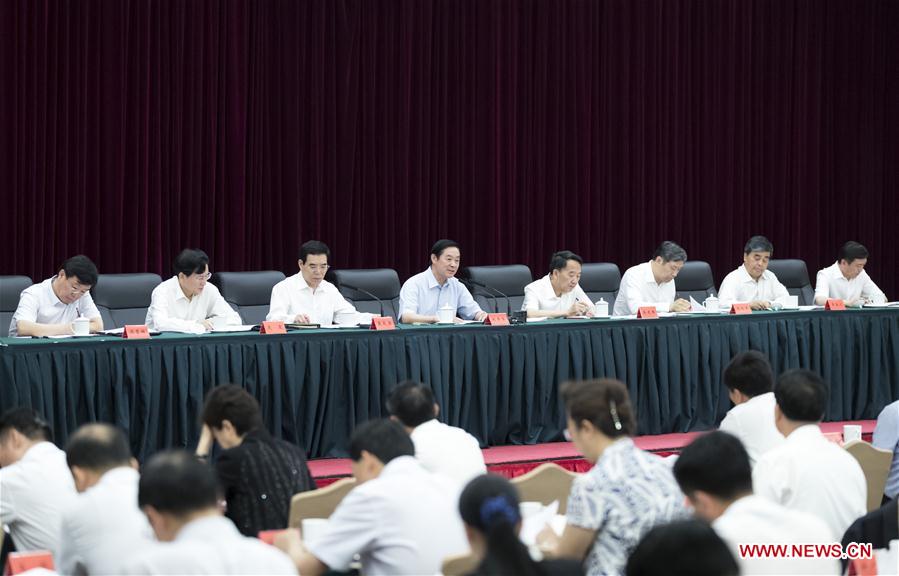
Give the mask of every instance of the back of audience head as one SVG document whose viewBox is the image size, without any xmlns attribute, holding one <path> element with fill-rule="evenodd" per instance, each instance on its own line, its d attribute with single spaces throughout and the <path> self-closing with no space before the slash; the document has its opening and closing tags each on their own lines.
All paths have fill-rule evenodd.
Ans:
<svg viewBox="0 0 899 576">
<path fill-rule="evenodd" d="M 782 373 L 777 379 L 774 390 L 776 402 L 775 420 L 779 430 L 784 433 L 784 417 L 795 425 L 820 422 L 824 417 L 828 395 L 828 389 L 822 378 L 814 372 L 808 370 L 798 369 Z"/>
<path fill-rule="evenodd" d="M 568 419 L 568 430 L 577 448 L 591 461 L 596 461 L 604 446 L 596 450 L 600 445 L 624 436 L 632 436 L 636 430 L 635 416 L 625 385 L 619 381 L 611 379 L 576 381 L 565 382 L 561 387 L 560 392 L 565 406 Z"/>
<path fill-rule="evenodd" d="M 490 474 L 477 477 L 470 481 L 461 493 L 459 501 L 459 509 L 473 553 L 483 559 L 479 572 L 490 574 L 539 574 L 531 557 L 527 548 L 518 537 L 521 526 L 521 518 L 517 490 L 506 478 Z"/>
<path fill-rule="evenodd" d="M 196 459 L 194 455 L 182 450 L 174 450 L 155 454 L 143 468 L 139 484 L 138 505 L 145 512 L 159 540 L 164 541 L 172 541 L 182 526 L 191 520 L 200 516 L 221 514 L 218 507 L 219 489 L 214 469 Z"/>
<path fill-rule="evenodd" d="M 409 435 L 400 424 L 388 419 L 375 419 L 363 423 L 354 430 L 350 440 L 350 457 L 352 461 L 353 474 L 359 484 L 377 477 L 385 466 L 395 459 L 404 456 L 415 456 L 415 450 L 414 445 Z"/>
<path fill-rule="evenodd" d="M 96 423 L 82 426 L 69 439 L 66 446 L 66 458 L 78 491 L 82 492 L 95 485 L 107 471 L 120 467 L 136 467 L 136 462 L 132 457 L 127 436 L 122 430 L 109 424 Z"/>
<path fill-rule="evenodd" d="M 727 545 L 706 522 L 695 520 L 684 520 L 656 526 L 647 532 L 629 557 L 625 572 L 627 576 L 738 576 L 739 569 L 735 559 Z"/>
<path fill-rule="evenodd" d="M 37 443 L 45 441 L 52 441 L 52 432 L 48 423 L 35 411 L 29 408 L 14 408 L 7 411 L 0 416 L 0 466 L 5 467 L 13 464 L 21 459 L 30 447 Z"/>
<path fill-rule="evenodd" d="M 750 350 L 736 354 L 724 370 L 723 378 L 725 385 L 729 389 L 731 398 L 736 404 L 735 396 L 744 396 L 749 399 L 772 391 L 774 380 L 772 369 L 765 355 L 758 351 Z"/>
<path fill-rule="evenodd" d="M 229 384 L 212 388 L 207 395 L 201 418 L 203 423 L 210 428 L 213 435 L 222 447 L 229 448 L 239 443 L 245 434 L 256 431 L 264 431 L 261 412 L 258 402 L 255 398 L 240 386 Z"/>
<path fill-rule="evenodd" d="M 408 428 L 414 428 L 437 417 L 439 408 L 435 401 L 432 389 L 422 384 L 411 381 L 404 381 L 393 388 L 387 400 L 386 406 L 391 418 Z"/>
<path fill-rule="evenodd" d="M 707 521 L 711 521 L 721 516 L 731 502 L 752 493 L 752 472 L 748 454 L 739 439 L 725 432 L 715 431 L 700 436 L 683 450 L 674 465 L 674 475 L 682 491 L 690 501 L 697 515 Z"/>
</svg>

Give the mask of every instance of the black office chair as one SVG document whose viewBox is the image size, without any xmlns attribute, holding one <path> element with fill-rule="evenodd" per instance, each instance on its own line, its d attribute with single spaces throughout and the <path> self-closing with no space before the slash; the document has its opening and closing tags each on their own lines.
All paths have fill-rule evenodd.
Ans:
<svg viewBox="0 0 899 576">
<path fill-rule="evenodd" d="M 811 285 L 806 264 L 803 260 L 797 259 L 773 259 L 769 261 L 768 270 L 775 274 L 777 278 L 787 289 L 790 295 L 795 295 L 799 297 L 799 305 L 810 305 L 814 304 L 814 291 Z"/>
<path fill-rule="evenodd" d="M 152 291 L 163 281 L 159 275 L 150 273 L 134 273 L 132 274 L 102 274 L 98 276 L 97 284 L 90 291 L 91 297 L 99 310 L 105 329 L 120 328 L 126 325 L 145 325 L 147 311 L 150 305 Z"/>
<path fill-rule="evenodd" d="M 579 285 L 594 304 L 602 298 L 607 302 L 611 313 L 619 290 L 621 279 L 621 274 L 617 265 L 613 263 L 583 263 Z"/>
<path fill-rule="evenodd" d="M 216 272 L 211 280 L 219 289 L 223 297 L 239 314 L 244 324 L 253 325 L 258 324 L 265 320 L 270 306 L 272 289 L 279 282 L 284 280 L 285 276 L 281 271 L 266 271 L 234 272 Z"/>
<path fill-rule="evenodd" d="M 10 323 L 18 305 L 20 293 L 34 283 L 30 277 L 13 275 L 11 276 L 0 276 L 0 337 L 7 337 Z"/>
<path fill-rule="evenodd" d="M 397 319 L 399 304 L 400 281 L 396 271 L 392 269 L 381 268 L 379 269 L 352 269 L 332 270 L 329 274 L 329 281 L 335 284 L 343 296 L 356 307 L 359 312 L 365 312 Z"/>
<path fill-rule="evenodd" d="M 691 297 L 702 304 L 706 298 L 715 292 L 715 285 L 712 270 L 710 266 L 707 262 L 696 260 L 686 261 L 675 279 L 675 284 L 677 297 L 689 300 Z"/>
<path fill-rule="evenodd" d="M 464 268 L 460 274 L 460 280 L 467 284 L 475 300 L 485 312 L 501 312 L 509 314 L 514 311 L 520 311 L 524 300 L 524 288 L 534 280 L 530 270 L 526 265 L 512 265 L 474 266 Z"/>
</svg>

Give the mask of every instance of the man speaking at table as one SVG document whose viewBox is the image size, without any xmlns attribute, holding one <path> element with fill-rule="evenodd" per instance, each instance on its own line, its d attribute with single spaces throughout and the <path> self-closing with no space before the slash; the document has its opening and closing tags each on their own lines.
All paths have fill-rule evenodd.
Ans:
<svg viewBox="0 0 899 576">
<path fill-rule="evenodd" d="M 551 317 L 594 316 L 594 307 L 589 298 L 579 285 L 583 260 L 579 256 L 568 250 L 564 250 L 552 254 L 550 265 L 550 273 L 526 286 L 522 310 L 526 310 L 528 317 Z"/>
<path fill-rule="evenodd" d="M 408 279 L 401 288 L 399 300 L 400 323 L 435 323 L 439 322 L 438 309 L 449 306 L 453 311 L 454 321 L 459 323 L 460 319 L 482 321 L 487 315 L 474 300 L 467 288 L 454 277 L 460 267 L 461 255 L 459 243 L 444 238 L 433 245 L 430 258 L 431 264 L 426 270 Z"/>
<path fill-rule="evenodd" d="M 790 295 L 785 286 L 779 282 L 775 274 L 767 269 L 770 258 L 773 253 L 773 245 L 766 237 L 757 235 L 750 238 L 744 247 L 744 263 L 726 276 L 721 285 L 719 293 L 720 301 L 728 303 L 739 302 L 747 302 L 753 310 L 761 310 L 770 309 L 773 302 L 784 299 Z"/>
<path fill-rule="evenodd" d="M 674 279 L 687 260 L 687 255 L 684 249 L 674 242 L 665 241 L 657 248 L 650 261 L 629 268 L 622 278 L 618 295 L 615 302 L 613 316 L 623 316 L 636 314 L 639 308 L 645 306 L 654 306 L 658 309 L 674 312 L 684 312 L 690 310 L 690 303 L 683 299 L 675 299 L 676 291 Z"/>
</svg>

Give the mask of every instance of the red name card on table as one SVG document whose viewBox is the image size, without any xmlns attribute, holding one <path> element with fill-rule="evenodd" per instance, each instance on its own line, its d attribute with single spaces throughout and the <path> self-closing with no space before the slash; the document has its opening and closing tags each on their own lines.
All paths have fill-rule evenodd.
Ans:
<svg viewBox="0 0 899 576">
<path fill-rule="evenodd" d="M 486 318 L 484 322 L 485 325 L 498 326 L 510 326 L 508 315 L 505 313 L 489 313 Z"/>
<path fill-rule="evenodd" d="M 752 312 L 751 308 L 749 303 L 733 303 L 729 313 L 738 315 L 747 314 L 751 314 Z"/>
<path fill-rule="evenodd" d="M 286 328 L 284 322 L 280 321 L 264 321 L 261 323 L 260 334 L 272 335 L 270 334 L 286 334 Z"/>
<path fill-rule="evenodd" d="M 655 306 L 644 306 L 638 308 L 636 317 L 643 319 L 658 319 L 658 314 Z"/>
<path fill-rule="evenodd" d="M 373 330 L 392 330 L 396 329 L 395 324 L 392 317 L 376 316 L 373 317 L 370 329 Z"/>
<path fill-rule="evenodd" d="M 55 569 L 52 554 L 48 551 L 32 551 L 28 552 L 10 552 L 8 557 L 4 575 L 16 575 L 37 568 L 44 568 L 51 571 Z"/>
<path fill-rule="evenodd" d="M 831 298 L 826 300 L 825 307 L 826 310 L 846 310 L 845 303 L 842 299 L 835 299 Z"/>
<path fill-rule="evenodd" d="M 282 533 L 287 532 L 287 529 L 274 529 L 268 530 L 260 531 L 257 536 L 259 540 L 267 544 L 271 545 L 275 545 L 275 538 Z"/>
<path fill-rule="evenodd" d="M 123 338 L 134 339 L 148 339 L 150 338 L 147 326 L 145 325 L 125 325 L 123 332 Z"/>
</svg>

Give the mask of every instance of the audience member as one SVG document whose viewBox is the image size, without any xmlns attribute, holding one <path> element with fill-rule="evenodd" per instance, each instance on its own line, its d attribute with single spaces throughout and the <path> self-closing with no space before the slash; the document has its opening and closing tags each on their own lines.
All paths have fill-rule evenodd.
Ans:
<svg viewBox="0 0 899 576">
<path fill-rule="evenodd" d="M 475 476 L 486 473 L 486 467 L 478 441 L 464 430 L 441 423 L 437 418 L 439 407 L 430 388 L 416 382 L 404 382 L 394 388 L 387 400 L 387 408 L 392 420 L 399 422 L 410 435 L 415 446 L 415 455 L 420 464 L 428 471 L 446 476 L 459 484 L 460 489 Z"/>
<path fill-rule="evenodd" d="M 287 528 L 291 497 L 300 492 L 314 489 L 315 485 L 308 468 L 304 450 L 281 439 L 274 439 L 263 426 L 260 408 L 255 398 L 237 385 L 224 385 L 212 389 L 208 394 L 202 415 L 203 428 L 196 452 L 200 458 L 207 457 L 214 439 L 224 450 L 218 455 L 215 466 L 227 505 L 226 514 L 245 536 L 255 536 L 262 530 Z"/>
<path fill-rule="evenodd" d="M 656 526 L 647 532 L 636 547 L 628 560 L 626 568 L 626 576 L 736 576 L 740 574 L 738 566 L 729 548 L 707 523 L 696 520 L 682 520 Z"/>
<path fill-rule="evenodd" d="M 899 494 L 899 401 L 895 401 L 885 407 L 878 416 L 873 434 L 872 443 L 874 447 L 892 452 L 893 458 L 884 490 L 885 496 L 890 499 L 895 499 Z"/>
</svg>

